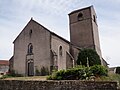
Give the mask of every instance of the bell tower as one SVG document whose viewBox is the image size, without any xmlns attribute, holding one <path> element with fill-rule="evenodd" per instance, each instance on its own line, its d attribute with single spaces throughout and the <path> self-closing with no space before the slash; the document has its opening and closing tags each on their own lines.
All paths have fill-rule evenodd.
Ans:
<svg viewBox="0 0 120 90">
<path fill-rule="evenodd" d="M 76 47 L 83 48 L 90 48 L 96 50 L 96 51 L 100 57 L 102 57 L 101 52 L 99 39 L 98 28 L 96 17 L 97 18 L 94 8 L 92 7 L 94 6 L 89 6 L 91 7 L 88 7 L 77 10 L 74 11 L 69 14 L 69 18 L 70 30 L 70 39 L 71 45 L 78 46 Z"/>
</svg>

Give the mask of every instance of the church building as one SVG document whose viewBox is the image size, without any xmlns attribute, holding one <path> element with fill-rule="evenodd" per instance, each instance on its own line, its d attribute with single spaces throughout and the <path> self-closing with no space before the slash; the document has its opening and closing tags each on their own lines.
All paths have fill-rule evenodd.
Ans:
<svg viewBox="0 0 120 90">
<path fill-rule="evenodd" d="M 14 41 L 13 43 L 14 45 L 14 52 L 12 57 L 10 60 L 10 62 L 12 62 L 11 66 L 15 73 L 21 74 L 24 76 L 32 76 L 37 75 L 38 72 L 42 73 L 44 71 L 45 73 L 45 71 L 50 73 L 51 71 L 55 69 L 56 70 L 67 69 L 75 66 L 76 64 L 76 62 L 79 51 L 84 48 L 90 48 L 96 50 L 101 59 L 101 63 L 103 66 L 104 62 L 102 59 L 101 51 L 100 47 L 98 31 L 98 27 L 96 18 L 97 18 L 95 11 L 92 5 L 91 7 L 88 7 L 77 10 L 74 11 L 69 14 L 69 18 L 70 36 L 70 41 L 67 40 L 51 31 L 36 21 L 32 19 L 31 19 L 21 32 Z"/>
</svg>

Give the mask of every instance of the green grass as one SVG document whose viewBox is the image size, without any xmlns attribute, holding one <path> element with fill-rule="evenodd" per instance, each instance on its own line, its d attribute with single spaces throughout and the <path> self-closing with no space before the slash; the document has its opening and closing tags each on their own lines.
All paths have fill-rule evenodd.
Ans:
<svg viewBox="0 0 120 90">
<path fill-rule="evenodd" d="M 37 76 L 25 77 L 15 77 L 4 75 L 4 76 L 0 78 L 3 80 L 46 80 L 47 76 Z"/>
<path fill-rule="evenodd" d="M 102 77 L 101 76 L 101 80 L 106 81 L 116 81 L 120 83 L 120 75 L 118 74 L 108 74 L 108 76 Z"/>
<path fill-rule="evenodd" d="M 5 75 L 1 77 L 1 79 L 6 80 L 47 80 L 47 77 L 49 76 L 38 76 L 24 77 L 14 77 L 6 75 Z M 118 74 L 108 74 L 108 76 L 103 76 L 97 79 L 94 80 L 98 81 L 116 81 L 120 83 L 120 75 Z"/>
</svg>

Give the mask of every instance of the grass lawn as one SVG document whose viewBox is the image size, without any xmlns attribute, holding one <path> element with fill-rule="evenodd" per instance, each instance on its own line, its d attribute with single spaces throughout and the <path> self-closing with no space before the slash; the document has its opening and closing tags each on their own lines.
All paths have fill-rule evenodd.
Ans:
<svg viewBox="0 0 120 90">
<path fill-rule="evenodd" d="M 9 79 L 9 77 L 1 80 L 46 80 L 47 76 L 32 76 L 30 77 L 11 77 Z"/>
<path fill-rule="evenodd" d="M 2 80 L 47 80 L 47 77 L 49 76 L 37 76 L 23 77 L 13 77 L 7 76 L 6 78 L 2 78 Z M 116 81 L 120 83 L 120 75 L 118 74 L 110 74 L 109 72 L 108 76 L 103 76 L 99 78 L 96 79 L 96 81 Z"/>
</svg>

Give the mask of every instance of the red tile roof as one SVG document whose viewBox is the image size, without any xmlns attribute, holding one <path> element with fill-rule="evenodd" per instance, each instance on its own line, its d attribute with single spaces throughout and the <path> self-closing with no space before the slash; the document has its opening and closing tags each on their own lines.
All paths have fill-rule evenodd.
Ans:
<svg viewBox="0 0 120 90">
<path fill-rule="evenodd" d="M 7 60 L 0 60 L 0 65 L 9 65 L 9 61 Z"/>
</svg>

